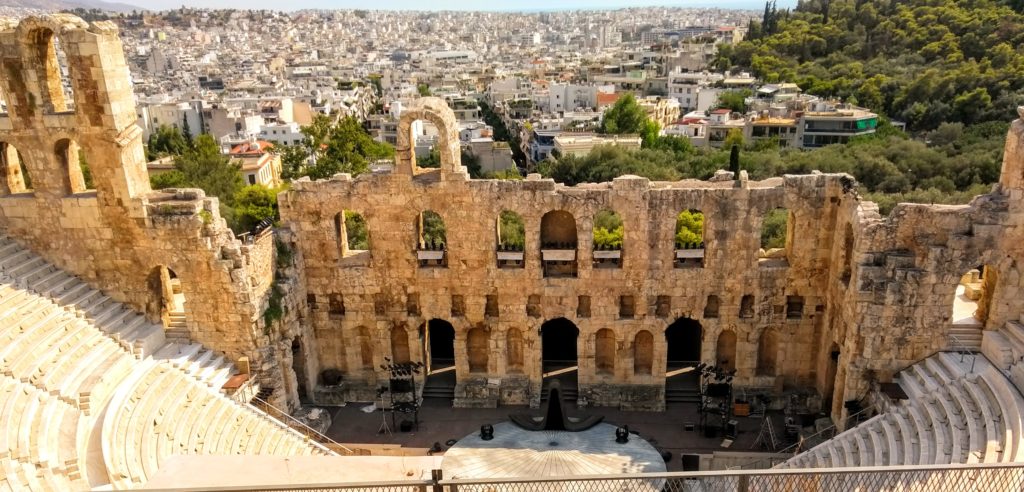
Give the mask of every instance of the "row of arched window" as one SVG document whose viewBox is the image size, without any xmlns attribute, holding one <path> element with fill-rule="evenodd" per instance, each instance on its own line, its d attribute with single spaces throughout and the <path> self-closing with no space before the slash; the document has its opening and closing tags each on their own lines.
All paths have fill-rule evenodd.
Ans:
<svg viewBox="0 0 1024 492">
<path fill-rule="evenodd" d="M 575 264 L 578 239 L 575 217 L 567 211 L 556 210 L 545 213 L 541 218 L 540 243 L 544 262 L 554 266 Z M 703 265 L 705 254 L 705 216 L 701 211 L 692 209 L 680 212 L 676 219 L 674 238 L 675 250 L 675 266 L 681 268 Z M 625 223 L 616 211 L 602 210 L 595 214 L 592 237 L 595 268 L 620 267 L 625 233 Z M 446 227 L 441 215 L 427 209 L 416 216 L 416 247 L 421 266 L 444 266 L 446 262 L 447 244 Z M 526 234 L 524 221 L 520 215 L 504 209 L 496 220 L 496 249 L 498 253 L 498 267 L 523 267 Z M 341 211 L 333 218 L 339 258 L 362 253 L 370 248 L 370 239 L 365 219 L 355 211 Z M 762 224 L 760 258 L 784 258 L 786 242 L 789 232 L 789 214 L 785 209 L 777 208 L 765 214 Z M 559 275 L 575 275 L 575 267 L 564 269 L 552 268 L 552 272 Z"/>
<path fill-rule="evenodd" d="M 82 151 L 76 142 L 71 139 L 60 139 L 54 144 L 53 154 L 61 169 L 61 189 L 66 194 L 75 194 L 90 191 L 94 188 L 92 181 L 91 171 Z M 0 171 L 2 171 L 2 190 L 5 194 L 34 193 L 32 176 L 21 153 L 11 144 L 4 142 L 0 142 Z"/>
<path fill-rule="evenodd" d="M 595 370 L 598 375 L 614 375 L 617 360 L 621 360 L 617 351 L 617 339 L 613 330 L 604 327 L 593 334 Z M 466 331 L 466 358 L 471 373 L 488 373 L 490 335 L 484 328 L 476 327 Z M 777 328 L 764 329 L 758 339 L 756 375 L 761 376 L 775 376 L 777 369 L 780 338 Z M 640 330 L 633 337 L 631 347 L 634 375 L 651 375 L 653 371 L 654 349 L 654 334 L 648 330 Z M 504 340 L 506 371 L 511 374 L 522 374 L 524 370 L 524 339 L 522 329 L 510 328 L 504 332 Z M 717 336 L 715 356 L 716 365 L 727 370 L 734 370 L 737 350 L 737 336 L 733 330 L 724 330 Z M 391 358 L 397 363 L 412 361 L 408 332 L 403 328 L 391 329 L 390 340 Z M 364 370 L 374 370 L 373 341 L 368 327 L 358 327 L 357 338 L 359 345 L 359 360 Z"/>
</svg>

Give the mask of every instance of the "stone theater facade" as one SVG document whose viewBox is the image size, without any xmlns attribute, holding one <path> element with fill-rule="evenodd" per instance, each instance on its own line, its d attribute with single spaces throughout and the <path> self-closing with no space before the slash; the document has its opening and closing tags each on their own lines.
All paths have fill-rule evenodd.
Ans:
<svg viewBox="0 0 1024 492">
<path fill-rule="evenodd" d="M 627 175 L 606 183 L 569 187 L 534 176 L 518 181 L 470 179 L 460 163 L 455 117 L 441 99 L 425 98 L 402 115 L 394 172 L 297 181 L 280 196 L 281 227 L 251 240 L 235 239 L 218 214 L 218 202 L 197 190 L 150 190 L 129 76 L 115 26 L 104 22 L 88 24 L 73 16 L 53 15 L 0 25 L 1 89 L 9 111 L 1 116 L 0 229 L 60 267 L 157 320 L 165 316 L 166 278 L 176 278 L 185 299 L 185 336 L 244 364 L 277 403 L 295 408 L 301 391 L 316 403 L 371 400 L 386 381 L 388 360 L 453 364 L 455 406 L 538 404 L 545 373 L 576 364 L 580 403 L 660 411 L 665 405 L 667 372 L 700 361 L 735 371 L 735 386 L 772 394 L 801 391 L 838 418 L 846 401 L 863 398 L 874 383 L 890 381 L 895 372 L 950 345 L 955 292 L 963 274 L 980 267 L 985 272 L 977 330 L 992 330 L 1021 315 L 1022 206 L 1024 202 L 1024 123 L 1016 120 L 1009 131 L 1001 179 L 991 192 L 964 206 L 898 205 L 889 217 L 880 217 L 874 204 L 860 200 L 850 176 L 816 173 L 757 181 L 721 173 L 712 181 L 655 182 Z M 420 169 L 412 152 L 410 124 L 422 118 L 440 129 L 441 169 Z M 615 211 L 625 223 L 622 251 L 594 250 L 594 215 L 604 210 Z M 789 213 L 785 249 L 766 256 L 759 251 L 762 218 L 780 207 Z M 703 243 L 679 246 L 674 240 L 677 215 L 686 209 L 704 214 Z M 520 252 L 499 248 L 499 216 L 507 210 L 523 218 L 525 244 Z M 58 36 L 68 57 L 74 101 L 64 98 L 52 42 Z M 364 218 L 369 241 L 364 250 L 348 244 L 348 213 Z M 424 240 L 425 211 L 435 212 L 446 225 L 444 245 Z M 83 151 L 96 187 L 86 190 L 73 150 Z M 263 316 L 275 301 L 284 306 L 282 318 Z"/>
</svg>

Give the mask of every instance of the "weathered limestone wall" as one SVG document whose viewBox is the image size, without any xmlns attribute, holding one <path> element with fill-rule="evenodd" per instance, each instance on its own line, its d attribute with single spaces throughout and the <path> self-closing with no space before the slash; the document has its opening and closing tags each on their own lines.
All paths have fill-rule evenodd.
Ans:
<svg viewBox="0 0 1024 492">
<path fill-rule="evenodd" d="M 235 359 L 245 356 L 258 361 L 257 347 L 269 345 L 270 335 L 263 330 L 261 316 L 272 275 L 272 242 L 242 247 L 220 217 L 216 198 L 206 198 L 201 190 L 151 191 L 145 165 L 141 131 L 135 124 L 134 97 L 116 27 L 108 21 L 88 24 L 76 17 L 62 14 L 27 18 L 18 23 L 0 20 L 0 65 L 4 74 L 0 88 L 10 112 L 0 115 L 0 178 L 0 228 L 59 266 L 104 290 L 108 295 L 150 315 L 154 322 L 160 319 L 159 273 L 158 266 L 169 267 L 181 281 L 190 337 Z M 52 38 L 58 38 L 69 62 L 74 101 L 63 92 Z M 79 147 L 90 170 L 96 189 L 86 189 L 78 158 Z"/>
<path fill-rule="evenodd" d="M 837 175 L 788 176 L 761 182 L 705 182 L 651 183 L 647 179 L 625 176 L 607 184 L 566 187 L 541 178 L 523 181 L 469 180 L 452 165 L 432 175 L 421 172 L 365 175 L 353 180 L 344 174 L 319 183 L 301 180 L 279 197 L 283 222 L 294 232 L 302 257 L 321 367 L 345 372 L 353 399 L 364 399 L 387 376 L 378 369 L 386 357 L 393 358 L 393 329 L 406 338 L 412 360 L 423 358 L 420 327 L 429 319 L 445 319 L 456 328 L 456 373 L 461 385 L 493 377 L 508 381 L 509 391 L 499 390 L 505 403 L 536 401 L 541 379 L 540 327 L 546 321 L 564 316 L 577 326 L 581 394 L 595 403 L 661 409 L 666 355 L 665 328 L 678 318 L 690 317 L 703 325 L 702 359 L 714 364 L 717 339 L 724 330 L 736 333 L 737 383 L 749 386 L 772 387 L 780 376 L 787 385 L 813 385 L 817 334 L 826 313 L 824 296 L 837 211 L 853 197 L 843 192 L 845 177 Z M 540 258 L 540 223 L 545 212 L 565 210 L 574 216 L 579 246 L 578 278 L 544 278 Z M 604 208 L 618 212 L 626 224 L 622 268 L 595 269 L 591 267 L 593 215 Z M 675 223 L 678 213 L 691 208 L 704 211 L 707 256 L 703 268 L 673 268 Z M 418 214 L 428 209 L 438 213 L 447 225 L 448 268 L 421 268 L 416 259 Z M 506 208 L 523 216 L 526 233 L 525 269 L 497 268 L 495 221 Z M 796 237 L 788 241 L 788 261 L 758 261 L 762 216 L 777 207 L 787 207 Z M 370 251 L 342 256 L 334 218 L 345 210 L 360 213 L 368 222 Z M 767 328 L 779 333 L 775 373 L 757 376 L 759 341 Z M 595 362 L 595 334 L 604 327 L 615 332 L 613 371 L 599 374 Z M 634 373 L 634 340 L 642 330 L 654 335 L 653 369 L 649 375 Z M 467 337 L 472 328 L 482 328 L 486 334 L 486 370 L 470 371 Z M 522 375 L 509 370 L 508 331 L 517 329 L 523 340 Z M 795 317 L 786 316 L 786 296 L 802 296 L 805 309 Z M 718 296 L 721 304 L 717 318 L 703 317 L 708 295 Z M 636 309 L 631 319 L 620 316 L 620 297 L 632 295 Z M 741 297 L 754 295 L 754 314 L 748 318 L 740 318 Z M 497 316 L 485 314 L 486 296 L 497 296 Z M 590 315 L 578 312 L 579 296 L 590 296 Z M 514 391 L 523 380 L 529 380 L 532 392 Z"/>
</svg>

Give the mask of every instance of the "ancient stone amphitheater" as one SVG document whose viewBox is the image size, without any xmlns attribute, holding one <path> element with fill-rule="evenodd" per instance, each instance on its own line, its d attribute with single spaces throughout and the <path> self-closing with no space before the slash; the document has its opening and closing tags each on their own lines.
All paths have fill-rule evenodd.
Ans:
<svg viewBox="0 0 1024 492">
<path fill-rule="evenodd" d="M 668 402 L 691 401 L 697 389 L 689 370 L 699 362 L 731 371 L 735 388 L 775 409 L 791 404 L 830 416 L 842 432 L 778 465 L 781 469 L 1024 462 L 1024 299 L 1021 292 L 1024 233 L 1024 122 L 1016 120 L 1009 130 L 1000 182 L 966 206 L 900 205 L 887 217 L 858 196 L 851 176 L 819 173 L 752 181 L 744 174 L 668 183 L 623 175 L 612 182 L 568 187 L 533 174 L 522 181 L 472 180 L 461 165 L 454 115 L 441 99 L 424 98 L 402 115 L 394 171 L 298 182 L 280 196 L 282 226 L 237 239 L 220 218 L 218 201 L 195 189 L 151 190 L 124 53 L 114 24 L 55 15 L 0 22 L 0 94 L 7 105 L 0 122 L 0 490 L 70 490 L 142 486 L 181 455 L 278 455 L 299 467 L 301 454 L 321 468 L 354 469 L 360 457 L 333 458 L 334 452 L 250 405 L 256 396 L 285 411 L 296 410 L 301 394 L 318 405 L 373 400 L 391 362 L 423 362 L 437 371 L 414 389 L 420 397 L 444 396 L 461 408 L 540 403 L 543 388 L 556 374 L 575 403 L 660 413 Z M 410 126 L 423 119 L 439 128 L 440 169 L 420 169 L 412 152 Z M 597 249 L 592 240 L 597 213 L 616 211 L 625 227 L 621 250 Z M 779 208 L 788 219 L 784 248 L 761 249 L 761 226 Z M 703 214 L 701 241 L 677 242 L 676 219 L 683 211 Z M 500 241 L 507 213 L 521 217 L 523 245 L 510 249 Z M 361 216 L 369 238 L 350 238 L 351 216 Z M 443 244 L 424 238 L 439 220 L 447 225 Z M 62 78 L 54 40 L 59 39 L 69 72 Z M 77 156 L 87 161 L 94 189 L 84 178 Z M 272 464 L 254 457 L 249 471 Z M 227 468 L 242 471 L 247 462 L 234 460 Z M 348 460 L 329 467 L 317 459 Z"/>
</svg>

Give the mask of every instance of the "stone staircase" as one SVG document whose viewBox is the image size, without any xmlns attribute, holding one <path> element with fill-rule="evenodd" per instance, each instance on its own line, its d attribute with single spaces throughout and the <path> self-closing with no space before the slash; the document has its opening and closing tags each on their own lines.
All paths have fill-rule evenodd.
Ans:
<svg viewBox="0 0 1024 492">
<path fill-rule="evenodd" d="M 334 454 L 259 411 L 224 396 L 219 389 L 235 371 L 232 362 L 199 344 L 166 341 L 163 327 L 44 260 L 7 237 L 0 235 L 0 490 L 74 490 L 135 487 L 142 484 L 172 454 Z"/>
<path fill-rule="evenodd" d="M 186 314 L 183 312 L 171 312 L 169 315 L 169 322 L 165 328 L 165 336 L 167 341 L 182 344 L 186 344 L 191 341 L 187 326 Z"/>
<path fill-rule="evenodd" d="M 1020 437 L 1024 426 L 1024 397 L 1002 369 L 982 355 L 942 352 L 913 365 L 898 374 L 897 381 L 908 396 L 908 400 L 894 401 L 879 395 L 882 413 L 777 466 L 781 468 L 795 468 L 1014 462 L 1024 461 L 1024 440 Z"/>
<path fill-rule="evenodd" d="M 951 324 L 948 332 L 949 338 L 947 346 L 947 350 L 954 351 L 959 351 L 965 348 L 971 350 L 980 350 L 983 338 L 983 329 L 981 325 Z"/>
</svg>

